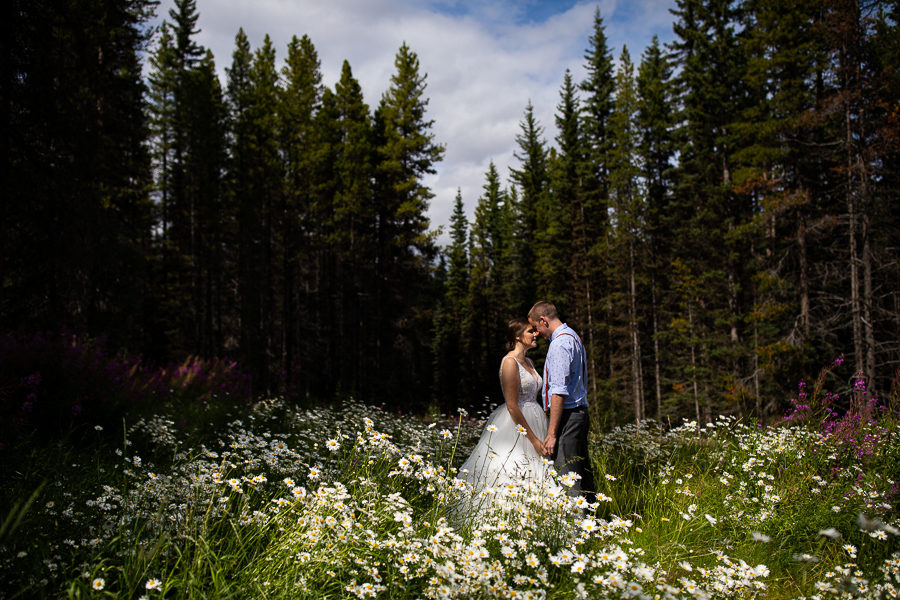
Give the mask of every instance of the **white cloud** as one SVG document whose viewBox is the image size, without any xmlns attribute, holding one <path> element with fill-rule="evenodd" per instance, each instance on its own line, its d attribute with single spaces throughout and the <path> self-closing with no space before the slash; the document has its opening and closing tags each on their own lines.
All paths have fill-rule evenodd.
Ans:
<svg viewBox="0 0 900 600">
<path fill-rule="evenodd" d="M 419 56 L 421 73 L 427 73 L 428 117 L 434 120 L 435 139 L 446 146 L 445 159 L 427 181 L 435 194 L 429 213 L 433 227 L 448 224 L 457 188 L 461 189 L 468 214 L 471 218 L 490 161 L 494 162 L 505 182 L 514 163 L 515 140 L 526 104 L 531 101 L 548 143 L 555 137 L 554 115 L 565 70 L 569 68 L 577 82 L 584 78 L 584 55 L 592 30 L 595 7 L 600 7 L 612 56 L 617 59 L 625 42 L 635 63 L 656 32 L 664 43 L 671 38 L 671 0 L 604 0 L 598 3 L 549 0 L 198 0 L 199 26 L 198 43 L 212 50 L 224 85 L 224 69 L 230 65 L 236 32 L 242 26 L 255 50 L 269 34 L 281 61 L 292 36 L 308 35 L 318 51 L 325 85 L 334 86 L 344 60 L 348 60 L 370 107 L 375 107 L 390 83 L 396 51 L 404 41 Z M 162 0 L 159 17 L 167 17 L 172 0 Z M 440 242 L 447 242 L 446 226 Z"/>
</svg>

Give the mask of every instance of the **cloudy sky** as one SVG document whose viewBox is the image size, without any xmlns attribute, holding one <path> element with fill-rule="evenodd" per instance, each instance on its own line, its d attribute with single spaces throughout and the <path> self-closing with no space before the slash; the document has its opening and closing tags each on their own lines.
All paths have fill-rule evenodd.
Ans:
<svg viewBox="0 0 900 600">
<path fill-rule="evenodd" d="M 319 53 L 325 86 L 334 87 L 344 60 L 348 60 L 369 105 L 373 111 L 390 82 L 395 54 L 403 41 L 419 56 L 421 72 L 427 74 L 428 117 L 434 120 L 435 139 L 446 146 L 445 159 L 437 165 L 437 174 L 425 180 L 435 194 L 429 211 L 432 227 L 445 226 L 439 242 L 447 243 L 447 226 L 458 187 L 471 220 L 489 162 L 493 161 L 506 182 L 510 166 L 515 166 L 515 139 L 527 104 L 530 100 L 549 144 L 556 135 L 554 115 L 565 70 L 570 69 L 576 82 L 585 79 L 584 58 L 597 7 L 604 20 L 609 46 L 616 60 L 626 44 L 635 65 L 655 33 L 663 44 L 672 40 L 672 0 L 602 0 L 590 2 L 571 0 L 197 0 L 200 30 L 196 41 L 212 50 L 224 85 L 224 69 L 230 65 L 235 35 L 242 26 L 254 50 L 268 33 L 282 62 L 290 37 L 308 35 Z M 158 11 L 159 19 L 166 18 L 173 0 L 162 0 Z"/>
</svg>

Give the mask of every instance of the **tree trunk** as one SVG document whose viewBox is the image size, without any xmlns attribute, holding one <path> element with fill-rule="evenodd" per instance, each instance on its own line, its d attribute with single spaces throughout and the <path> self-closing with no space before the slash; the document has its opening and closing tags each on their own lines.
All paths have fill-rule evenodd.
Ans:
<svg viewBox="0 0 900 600">
<path fill-rule="evenodd" d="M 662 420 L 662 413 L 661 374 L 658 320 L 658 310 L 656 294 L 656 283 L 655 272 L 651 272 L 651 304 L 653 339 L 653 352 L 656 404 L 656 420 Z"/>
<path fill-rule="evenodd" d="M 806 219 L 801 209 L 798 215 L 797 233 L 799 250 L 799 272 L 800 280 L 799 284 L 800 300 L 800 313 L 801 323 L 803 330 L 804 339 L 808 338 L 810 326 L 809 272 Z"/>
<path fill-rule="evenodd" d="M 869 221 L 869 212 L 867 177 L 865 172 L 861 172 L 864 203 L 861 216 L 862 224 L 862 256 L 863 278 L 862 321 L 866 351 L 865 364 L 865 374 L 870 385 L 875 385 L 875 341 L 872 308 L 874 302 L 872 272 L 873 271 Z"/>
<path fill-rule="evenodd" d="M 699 430 L 701 420 L 700 415 L 699 395 L 697 373 L 695 346 L 695 342 L 692 305 L 688 305 L 688 316 L 690 340 L 691 373 L 696 423 Z"/>
<path fill-rule="evenodd" d="M 595 349 L 593 330 L 592 311 L 592 299 L 590 278 L 585 280 L 586 300 L 586 314 L 587 324 L 588 346 L 592 351 Z M 592 400 L 598 398 L 597 383 L 597 379 L 594 359 L 590 357 L 588 363 L 591 367 L 591 372 L 594 374 L 589 376 L 591 387 Z"/>
<path fill-rule="evenodd" d="M 847 152 L 847 166 L 846 195 L 849 219 L 850 284 L 851 298 L 851 319 L 853 336 L 855 372 L 860 373 L 864 372 L 864 351 L 862 321 L 862 311 L 860 295 L 860 287 L 859 258 L 857 236 L 857 200 L 855 196 L 853 177 L 852 137 L 850 126 L 850 114 L 849 103 L 846 107 L 845 117 Z"/>
<path fill-rule="evenodd" d="M 629 267 L 630 299 L 630 328 L 632 347 L 631 359 L 632 365 L 632 388 L 636 423 L 640 423 L 645 416 L 643 390 L 640 343 L 636 312 L 636 283 L 634 261 L 634 241 L 632 236 L 629 240 Z"/>
<path fill-rule="evenodd" d="M 754 384 L 755 412 L 757 419 L 763 419 L 759 383 L 759 365 L 758 342 L 758 322 L 754 320 L 754 351 L 753 355 L 754 367 L 753 380 Z"/>
</svg>

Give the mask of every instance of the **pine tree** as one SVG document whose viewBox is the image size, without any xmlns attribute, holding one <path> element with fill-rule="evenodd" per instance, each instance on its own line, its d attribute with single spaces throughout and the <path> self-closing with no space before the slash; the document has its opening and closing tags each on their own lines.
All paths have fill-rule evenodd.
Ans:
<svg viewBox="0 0 900 600">
<path fill-rule="evenodd" d="M 370 111 L 363 98 L 361 87 L 353 75 L 349 64 L 345 60 L 340 81 L 336 84 L 334 97 L 337 133 L 334 165 L 336 186 L 333 191 L 334 223 L 333 227 L 334 241 L 332 245 L 338 256 L 338 280 L 341 287 L 341 305 L 344 313 L 338 328 L 348 349 L 341 353 L 347 363 L 341 370 L 343 383 L 350 392 L 360 392 L 361 381 L 375 376 L 379 367 L 349 349 L 371 347 L 376 341 L 369 337 L 370 328 L 365 325 L 372 320 L 378 311 L 369 292 L 375 285 L 376 265 L 373 260 L 376 252 L 375 231 L 376 208 L 373 185 L 376 156 Z"/>
<path fill-rule="evenodd" d="M 166 238 L 170 217 L 168 216 L 171 190 L 173 141 L 174 135 L 174 96 L 177 85 L 178 71 L 172 33 L 168 23 L 164 21 L 160 28 L 159 38 L 154 52 L 149 59 L 151 70 L 148 78 L 149 84 L 149 121 L 152 140 L 152 157 L 157 175 L 154 184 L 154 194 L 158 199 L 158 221 L 162 237 Z"/>
<path fill-rule="evenodd" d="M 153 328 L 161 333 L 155 344 L 176 358 L 192 352 L 214 357 L 222 353 L 225 338 L 224 325 L 224 226 L 221 181 L 224 164 L 224 108 L 221 88 L 216 74 L 213 56 L 194 41 L 198 16 L 194 0 L 179 0 L 169 12 L 172 25 L 164 21 L 156 51 L 151 60 L 151 109 L 160 235 L 156 241 L 160 258 L 157 268 L 160 294 L 154 304 L 159 307 Z"/>
<path fill-rule="evenodd" d="M 199 16 L 195 0 L 174 0 L 174 7 L 169 10 L 169 16 L 172 21 L 172 26 L 175 34 L 174 38 L 178 70 L 182 73 L 189 73 L 204 54 L 203 48 L 195 42 L 194 38 L 200 31 L 197 27 Z"/>
<path fill-rule="evenodd" d="M 313 256 L 319 230 L 323 225 L 314 208 L 321 193 L 317 184 L 322 177 L 320 168 L 322 139 L 316 122 L 323 92 L 318 54 L 310 39 L 306 35 L 299 39 L 295 35 L 288 45 L 286 61 L 281 73 L 283 84 L 278 90 L 278 135 L 284 175 L 280 210 L 281 268 L 282 274 L 280 294 L 283 307 L 280 361 L 285 380 L 283 384 L 289 392 L 296 393 L 300 385 L 312 383 L 305 378 L 296 379 L 298 364 L 304 364 L 315 353 L 302 326 L 304 315 L 312 314 L 315 305 L 328 306 L 327 301 L 310 297 L 302 282 L 316 279 Z"/>
<path fill-rule="evenodd" d="M 519 169 L 511 168 L 511 179 L 518 187 L 518 198 L 515 204 L 516 208 L 515 222 L 516 236 L 514 240 L 516 247 L 513 253 L 516 261 L 510 272 L 511 283 L 510 300 L 513 305 L 519 307 L 516 313 L 525 314 L 535 302 L 538 291 L 533 275 L 539 256 L 538 237 L 547 226 L 539 221 L 539 209 L 547 203 L 549 172 L 546 143 L 542 138 L 543 129 L 535 117 L 533 105 L 529 102 L 526 107 L 523 119 L 520 123 L 520 133 L 515 137 L 518 149 L 514 154 L 520 165 Z"/>
<path fill-rule="evenodd" d="M 620 361 L 626 365 L 628 377 L 623 377 L 623 382 L 628 382 L 618 392 L 620 397 L 630 399 L 635 419 L 638 423 L 645 418 L 642 338 L 638 312 L 638 279 L 643 277 L 638 271 L 638 265 L 643 264 L 642 255 L 645 199 L 639 185 L 640 163 L 638 159 L 637 100 L 632 62 L 627 47 L 623 46 L 616 78 L 616 92 L 614 110 L 610 119 L 610 131 L 613 141 L 609 154 L 609 173 L 611 204 L 614 217 L 613 240 L 614 260 L 610 261 L 610 280 L 616 282 L 618 305 L 612 314 L 625 321 L 624 332 L 627 336 L 621 354 L 628 358 Z"/>
<path fill-rule="evenodd" d="M 178 356 L 196 351 L 199 344 L 198 326 L 201 322 L 197 298 L 198 287 L 195 275 L 197 268 L 197 188 L 192 164 L 196 158 L 197 91 L 194 87 L 195 69 L 204 51 L 193 39 L 199 31 L 196 26 L 199 17 L 195 0 L 177 0 L 169 12 L 173 32 L 172 61 L 174 84 L 172 91 L 172 121 L 171 158 L 166 207 L 166 237 L 162 239 L 162 273 L 163 277 L 162 326 L 165 330 L 168 353 Z"/>
<path fill-rule="evenodd" d="M 144 113 L 144 87 L 139 56 L 147 50 L 146 24 L 153 4 L 143 0 L 114 0 L 102 3 L 71 2 L 62 4 L 14 1 L 5 11 L 1 97 L 4 108 L 0 156 L 4 203 L 3 234 L 0 238 L 0 269 L 3 273 L 2 323 L 5 327 L 50 330 L 63 326 L 97 335 L 106 335 L 113 346 L 142 343 L 150 234 L 149 163 L 146 146 L 147 124 Z"/>
<path fill-rule="evenodd" d="M 448 252 L 449 264 L 447 283 L 447 294 L 460 306 L 463 297 L 468 288 L 469 271 L 468 250 L 468 222 L 465 215 L 461 191 L 458 189 L 454 204 L 454 210 L 451 216 L 450 227 L 451 244 Z M 461 316 L 462 309 L 453 312 L 455 316 Z"/>
<path fill-rule="evenodd" d="M 779 382 L 788 376 L 783 370 L 787 364 L 792 372 L 799 368 L 810 348 L 811 272 L 814 237 L 809 235 L 809 221 L 821 208 L 825 187 L 829 186 L 829 167 L 823 164 L 819 146 L 820 128 L 810 122 L 808 116 L 817 104 L 817 84 L 824 62 L 815 24 L 819 3 L 800 0 L 788 5 L 762 0 L 746 3 L 745 32 L 741 39 L 744 54 L 748 57 L 745 79 L 752 100 L 732 127 L 742 138 L 742 146 L 733 154 L 735 191 L 753 205 L 755 217 L 747 224 L 754 238 L 754 249 L 751 326 L 752 366 L 746 394 L 754 399 L 753 411 L 764 418 L 763 398 L 783 393 Z"/>
<path fill-rule="evenodd" d="M 580 88 L 585 94 L 582 106 L 583 131 L 586 155 L 585 184 L 587 199 L 591 217 L 605 217 L 605 207 L 608 196 L 608 174 L 607 155 L 611 139 L 608 131 L 610 118 L 613 110 L 615 83 L 612 57 L 607 41 L 604 22 L 598 6 L 595 12 L 593 30 L 585 56 L 585 68 L 588 74 L 587 79 L 580 84 Z"/>
<path fill-rule="evenodd" d="M 242 362 L 249 368 L 252 352 L 257 352 L 260 345 L 258 330 L 254 325 L 254 316 L 260 309 L 254 305 L 254 288 L 257 284 L 256 272 L 255 240 L 259 238 L 252 203 L 253 192 L 250 174 L 253 154 L 252 145 L 252 123 L 250 111 L 252 103 L 252 88 L 250 78 L 252 56 L 250 44 L 242 28 L 236 34 L 231 66 L 226 71 L 228 78 L 227 93 L 231 142 L 227 178 L 230 200 L 236 214 L 237 238 L 237 262 L 236 277 L 238 286 L 239 318 L 239 345 Z"/>
<path fill-rule="evenodd" d="M 171 47 L 163 46 L 161 41 L 160 51 L 167 54 L 162 58 L 168 62 L 164 66 L 172 70 L 165 75 L 171 78 L 172 121 L 171 134 L 171 161 L 168 182 L 167 222 L 164 227 L 168 234 L 165 242 L 171 246 L 170 251 L 175 255 L 169 257 L 167 270 L 181 269 L 173 263 L 179 261 L 181 254 L 187 254 L 190 261 L 190 225 L 192 218 L 187 180 L 190 175 L 187 164 L 190 160 L 193 119 L 192 109 L 193 97 L 191 82 L 194 67 L 203 54 L 203 49 L 192 39 L 200 31 L 195 27 L 199 18 L 195 0 L 175 0 L 174 7 L 169 10 L 172 32 Z M 179 303 L 181 299 L 177 297 L 174 302 Z M 176 286 L 183 282 L 175 282 Z"/>
<path fill-rule="evenodd" d="M 672 161 L 674 153 L 672 130 L 674 120 L 671 84 L 671 67 L 661 50 L 658 39 L 655 35 L 652 42 L 644 52 L 638 73 L 637 82 L 638 103 L 636 116 L 639 139 L 638 152 L 642 169 L 642 177 L 646 193 L 644 228 L 648 251 L 643 261 L 649 278 L 650 310 L 650 334 L 652 345 L 654 391 L 657 421 L 662 418 L 663 370 L 664 359 L 661 352 L 660 331 L 665 318 L 662 312 L 662 291 L 669 287 L 666 275 L 672 244 L 665 221 L 672 190 Z"/>
<path fill-rule="evenodd" d="M 224 250 L 231 241 L 229 229 L 230 210 L 225 201 L 224 181 L 226 138 L 226 108 L 212 53 L 208 49 L 202 60 L 194 67 L 191 83 L 194 99 L 192 108 L 193 118 L 190 160 L 188 164 L 189 178 L 193 210 L 193 228 L 191 253 L 194 257 L 192 277 L 192 299 L 197 322 L 194 326 L 196 341 L 191 350 L 209 358 L 222 356 L 225 351 L 225 339 L 230 333 L 225 322 L 233 302 L 226 277 L 229 259 Z"/>
<path fill-rule="evenodd" d="M 375 115 L 375 136 L 378 155 L 376 171 L 376 250 L 377 264 L 374 306 L 380 311 L 374 319 L 376 345 L 372 352 L 377 364 L 387 364 L 393 353 L 399 353 L 395 360 L 412 366 L 406 372 L 395 370 L 382 383 L 392 390 L 412 389 L 404 379 L 409 378 L 427 384 L 431 365 L 424 358 L 427 353 L 416 350 L 427 343 L 423 338 L 428 325 L 415 319 L 414 307 L 431 291 L 428 277 L 430 262 L 436 251 L 426 212 L 433 194 L 421 178 L 435 172 L 434 165 L 443 158 L 444 147 L 436 142 L 432 133 L 433 121 L 426 118 L 428 99 L 425 95 L 426 75 L 420 74 L 418 56 L 404 42 L 394 60 L 395 70 L 389 88 L 383 95 Z"/>
<path fill-rule="evenodd" d="M 746 255 L 748 242 L 744 225 L 751 217 L 751 206 L 733 193 L 732 156 L 739 142 L 732 126 L 748 98 L 741 79 L 743 71 L 742 58 L 738 50 L 735 28 L 739 15 L 731 0 L 676 0 L 674 31 L 678 38 L 672 45 L 681 68 L 677 81 L 681 107 L 679 135 L 679 163 L 676 192 L 671 213 L 678 225 L 676 255 L 684 258 L 686 267 L 695 269 L 693 276 L 702 274 L 708 292 L 702 300 L 708 305 L 698 313 L 695 330 L 705 341 L 701 358 L 710 360 L 716 390 L 738 389 L 741 376 L 748 370 L 744 320 L 750 303 L 745 291 L 749 289 L 748 276 L 740 257 Z M 714 410 L 740 410 L 733 396 L 724 391 L 715 398 L 705 398 L 704 413 L 708 416 Z"/>
<path fill-rule="evenodd" d="M 584 277 L 585 283 L 584 298 L 586 310 L 586 321 L 583 335 L 587 341 L 593 394 L 610 397 L 609 390 L 600 391 L 609 384 L 612 371 L 612 348 L 610 321 L 609 285 L 604 272 L 604 265 L 608 262 L 609 242 L 609 229 L 608 216 L 609 196 L 608 155 L 610 146 L 609 121 L 613 110 L 615 84 L 612 55 L 607 42 L 604 21 L 598 8 L 594 14 L 593 31 L 584 57 L 587 77 L 579 86 L 583 93 L 581 131 L 584 141 L 584 164 L 581 169 L 584 192 L 583 238 L 587 243 Z"/>
<path fill-rule="evenodd" d="M 450 246 L 446 250 L 448 265 L 442 300 L 436 312 L 432 350 L 434 358 L 434 395 L 442 412 L 449 413 L 464 399 L 472 400 L 472 383 L 464 368 L 465 340 L 459 332 L 466 315 L 466 301 L 469 289 L 469 270 L 468 251 L 469 243 L 468 226 L 461 191 L 457 190 L 450 222 Z"/>
<path fill-rule="evenodd" d="M 505 253 L 504 205 L 506 200 L 495 165 L 492 161 L 485 176 L 485 183 L 474 212 L 474 221 L 470 234 L 470 262 L 468 291 L 462 325 L 463 336 L 466 341 L 465 355 L 467 360 L 466 372 L 470 373 L 474 389 L 469 390 L 470 395 L 495 389 L 497 359 L 503 348 L 505 327 L 509 317 L 504 311 L 505 298 L 501 277 L 502 271 L 501 260 Z"/>
<path fill-rule="evenodd" d="M 282 203 L 281 196 L 283 188 L 282 168 L 278 145 L 278 75 L 275 62 L 276 53 L 270 38 L 267 34 L 260 48 L 255 51 L 250 71 L 250 81 L 252 88 L 252 102 L 251 107 L 253 160 L 249 169 L 254 195 L 246 200 L 257 221 L 259 237 L 254 242 L 256 246 L 256 265 L 258 281 L 251 293 L 257 297 L 253 303 L 258 312 L 254 312 L 252 326 L 258 327 L 260 346 L 250 356 L 252 371 L 258 382 L 260 391 L 271 392 L 275 383 L 273 373 L 278 362 L 274 360 L 279 345 L 280 321 L 283 317 L 283 306 L 276 302 L 275 290 L 279 288 L 282 275 L 278 258 L 283 252 L 278 234 L 281 229 L 281 215 L 278 210 Z"/>
<path fill-rule="evenodd" d="M 895 1 L 887 6 L 882 6 L 872 18 L 870 39 L 871 57 L 870 73 L 877 74 L 871 81 L 873 88 L 872 99 L 873 122 L 881 123 L 873 141 L 873 151 L 880 165 L 877 177 L 873 177 L 874 182 L 872 216 L 869 222 L 871 229 L 871 250 L 874 267 L 872 275 L 873 287 L 871 294 L 875 336 L 875 380 L 869 383 L 879 394 L 889 389 L 892 366 L 900 363 L 900 349 L 892 350 L 888 341 L 900 339 L 900 312 L 897 300 L 900 296 L 900 272 L 888 266 L 900 264 L 894 233 L 900 228 L 900 215 L 892 208 L 897 206 L 900 193 L 900 144 L 896 143 L 900 136 L 900 72 L 896 66 L 900 63 L 900 3 Z"/>
<path fill-rule="evenodd" d="M 584 163 L 584 150 L 579 121 L 579 102 L 571 74 L 567 69 L 565 75 L 555 118 L 558 134 L 556 140 L 559 152 L 551 170 L 547 208 L 549 213 L 546 220 L 550 225 L 542 234 L 547 237 L 538 270 L 545 279 L 546 290 L 538 295 L 554 303 L 562 313 L 568 315 L 579 331 L 583 331 L 581 324 L 586 323 L 585 312 L 590 306 L 583 294 L 587 281 L 587 248 L 589 244 L 585 234 L 585 216 L 581 169 Z"/>
<path fill-rule="evenodd" d="M 277 100 L 275 90 L 277 75 L 275 69 L 274 50 L 269 39 L 254 54 L 241 28 L 237 33 L 231 67 L 228 71 L 228 96 L 232 130 L 231 160 L 229 166 L 229 187 L 237 217 L 238 290 L 240 309 L 240 352 L 243 364 L 250 373 L 256 390 L 265 391 L 271 386 L 269 367 L 273 344 L 274 314 L 278 309 L 271 304 L 274 284 L 273 263 L 273 210 L 278 204 L 281 182 L 277 144 Z"/>
<path fill-rule="evenodd" d="M 154 280 L 159 284 L 153 294 L 154 300 L 149 306 L 158 308 L 148 311 L 147 320 L 150 335 L 145 347 L 151 356 L 162 357 L 166 355 L 169 344 L 165 332 L 169 329 L 165 324 L 171 304 L 167 299 L 169 295 L 169 265 L 167 245 L 171 220 L 174 160 L 175 118 L 175 97 L 179 79 L 179 72 L 172 31 L 168 23 L 163 21 L 155 50 L 150 57 L 151 71 L 148 78 L 149 84 L 148 105 L 151 157 L 155 176 L 152 194 L 154 201 L 156 230 L 160 233 L 153 239 L 157 250 L 153 257 Z"/>
</svg>

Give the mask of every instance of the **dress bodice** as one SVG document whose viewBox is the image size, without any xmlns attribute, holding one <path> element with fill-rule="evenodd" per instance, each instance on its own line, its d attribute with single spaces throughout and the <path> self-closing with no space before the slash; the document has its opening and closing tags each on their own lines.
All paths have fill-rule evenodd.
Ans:
<svg viewBox="0 0 900 600">
<path fill-rule="evenodd" d="M 509 355 L 502 360 L 512 359 L 517 365 L 519 375 L 518 400 L 519 405 L 529 402 L 537 403 L 542 383 L 542 377 L 536 370 L 530 360 L 526 358 L 535 374 L 528 371 L 515 357 Z M 501 386 L 502 384 L 502 367 L 503 361 L 501 361 Z"/>
</svg>

